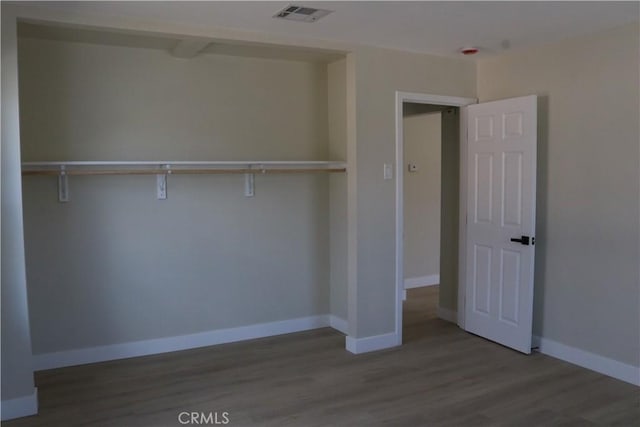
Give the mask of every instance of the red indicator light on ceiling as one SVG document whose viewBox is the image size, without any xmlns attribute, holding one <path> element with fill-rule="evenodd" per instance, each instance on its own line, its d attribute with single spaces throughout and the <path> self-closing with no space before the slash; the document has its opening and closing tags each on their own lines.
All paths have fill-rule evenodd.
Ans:
<svg viewBox="0 0 640 427">
<path fill-rule="evenodd" d="M 459 51 L 464 55 L 472 55 L 478 53 L 478 48 L 472 47 L 466 47 L 468 48 L 463 48 Z"/>
</svg>

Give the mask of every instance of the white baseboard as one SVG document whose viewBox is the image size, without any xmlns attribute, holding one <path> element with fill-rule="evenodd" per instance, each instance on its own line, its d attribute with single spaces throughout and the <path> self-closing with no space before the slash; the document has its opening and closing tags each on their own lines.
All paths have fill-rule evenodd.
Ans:
<svg viewBox="0 0 640 427">
<path fill-rule="evenodd" d="M 401 344 L 398 334 L 394 333 L 390 333 L 386 334 L 361 338 L 356 338 L 349 336 L 346 337 L 346 349 L 350 352 L 356 354 L 364 353 L 389 348 L 397 346 Z"/>
<path fill-rule="evenodd" d="M 348 335 L 348 322 L 344 319 L 341 318 L 334 315 L 329 315 L 329 326 L 338 331 L 346 335 Z"/>
<path fill-rule="evenodd" d="M 211 331 L 186 335 L 163 338 L 73 350 L 34 355 L 34 371 L 42 370 L 142 356 L 189 349 L 258 338 L 309 330 L 330 326 L 330 319 L 328 315 L 313 316 L 225 329 Z"/>
<path fill-rule="evenodd" d="M 418 277 L 408 278 L 404 280 L 404 288 L 408 289 L 420 287 L 438 285 L 440 282 L 440 278 L 439 274 L 434 274 L 436 275 L 431 275 Z"/>
<path fill-rule="evenodd" d="M 437 316 L 441 319 L 451 322 L 458 324 L 457 323 L 457 311 L 444 308 L 440 307 L 438 307 L 437 312 Z"/>
<path fill-rule="evenodd" d="M 532 340 L 534 347 L 539 347 L 539 352 L 565 361 L 597 372 L 638 386 L 640 386 L 640 367 L 627 364 L 593 353 L 563 344 L 538 336 L 533 336 Z"/>
<path fill-rule="evenodd" d="M 37 388 L 35 387 L 31 395 L 13 399 L 3 400 L 1 401 L 0 416 L 0 420 L 4 421 L 37 414 L 38 408 Z"/>
</svg>

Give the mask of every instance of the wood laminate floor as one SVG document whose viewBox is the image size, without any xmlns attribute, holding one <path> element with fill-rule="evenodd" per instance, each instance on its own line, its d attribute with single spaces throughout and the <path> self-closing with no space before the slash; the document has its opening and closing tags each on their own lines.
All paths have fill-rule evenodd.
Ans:
<svg viewBox="0 0 640 427">
<path fill-rule="evenodd" d="M 294 334 L 153 356 L 38 372 L 36 376 L 40 406 L 39 415 L 2 423 L 5 427 L 48 426 L 180 426 L 178 416 L 181 411 L 218 412 L 218 421 L 223 422 L 222 412 L 228 412 L 229 426 L 590 426 L 601 425 L 640 426 L 640 388 L 540 354 L 525 356 L 462 331 L 454 325 L 436 318 L 437 286 L 410 290 L 405 306 L 404 346 L 358 356 L 344 351 L 344 335 L 328 328 Z"/>
</svg>

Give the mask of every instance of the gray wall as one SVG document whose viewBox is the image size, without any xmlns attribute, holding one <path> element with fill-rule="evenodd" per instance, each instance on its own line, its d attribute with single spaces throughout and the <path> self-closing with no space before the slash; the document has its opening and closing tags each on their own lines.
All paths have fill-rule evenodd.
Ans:
<svg viewBox="0 0 640 427">
<path fill-rule="evenodd" d="M 441 112 L 407 115 L 403 109 L 404 165 L 403 173 L 404 197 L 404 279 L 435 275 L 439 275 L 440 265 L 441 153 Z M 418 169 L 412 173 L 408 171 L 408 164 L 415 164 Z"/>
<path fill-rule="evenodd" d="M 170 176 L 167 201 L 156 201 L 154 177 L 71 177 L 70 203 L 57 203 L 55 177 L 29 177 L 24 179 L 24 208 L 29 300 L 34 354 L 149 339 L 329 313 L 329 177 L 320 175 L 256 175 L 256 197 L 243 197 L 243 176 Z M 324 159 L 328 157 L 327 67 L 323 64 L 202 54 L 193 60 L 179 60 L 155 50 L 24 39 L 20 41 L 20 71 L 23 155 L 25 160 L 305 160 Z"/>
<path fill-rule="evenodd" d="M 2 50 L 1 87 L 2 91 L 1 112 L 2 119 L 1 164 L 1 290 L 2 301 L 1 316 L 1 391 L 3 406 L 5 401 L 32 395 L 34 391 L 34 385 L 31 358 L 31 344 L 26 289 L 24 246 L 23 237 L 22 198 L 20 190 L 20 151 L 16 30 L 15 16 L 8 12 L 2 4 Z M 7 416 L 3 411 L 3 420 Z"/>
<path fill-rule="evenodd" d="M 394 97 L 397 90 L 456 96 L 474 97 L 476 84 L 475 64 L 469 61 L 359 46 L 348 46 L 342 43 L 253 33 L 221 28 L 196 28 L 187 23 L 178 25 L 141 19 L 132 21 L 120 17 L 80 13 L 76 15 L 58 14 L 54 10 L 35 7 L 18 6 L 13 9 L 23 17 L 71 24 L 105 26 L 123 30 L 161 32 L 241 41 L 292 45 L 352 52 L 347 55 L 347 158 L 350 170 L 347 175 L 348 201 L 347 219 L 348 223 L 348 310 L 349 332 L 355 338 L 387 333 L 394 329 L 395 297 L 394 192 L 394 181 L 382 181 L 382 163 L 394 163 Z"/>
<path fill-rule="evenodd" d="M 640 44 L 638 23 L 620 28 L 522 52 L 478 61 L 478 94 L 481 101 L 531 94 L 539 95 L 538 161 L 534 333 L 555 341 L 640 367 L 640 318 L 639 303 L 640 287 L 639 136 L 638 124 L 640 99 L 638 87 Z"/>
<path fill-rule="evenodd" d="M 393 332 L 396 328 L 395 301 L 395 180 L 383 181 L 383 163 L 395 164 L 395 91 L 402 91 L 465 97 L 475 97 L 476 78 L 475 64 L 469 61 L 371 48 L 360 48 L 353 54 L 356 91 L 354 114 L 356 118 L 354 139 L 357 168 L 350 170 L 349 175 L 354 174 L 357 188 L 355 224 L 357 236 L 357 251 L 355 284 L 350 282 L 350 297 L 355 307 L 356 329 L 350 332 L 357 338 Z"/>
<path fill-rule="evenodd" d="M 330 313 L 343 320 L 347 321 L 347 178 L 345 174 L 333 174 L 329 177 L 330 211 L 330 252 Z M 329 64 L 327 69 L 328 91 L 329 159 L 346 161 L 347 125 L 346 106 L 346 58 Z"/>
</svg>

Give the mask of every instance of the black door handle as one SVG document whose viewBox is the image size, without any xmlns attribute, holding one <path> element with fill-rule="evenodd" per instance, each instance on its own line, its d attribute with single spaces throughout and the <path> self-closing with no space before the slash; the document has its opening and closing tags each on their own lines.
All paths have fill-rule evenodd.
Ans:
<svg viewBox="0 0 640 427">
<path fill-rule="evenodd" d="M 530 245 L 528 244 L 534 245 L 535 241 L 535 238 L 523 235 L 521 238 L 511 238 L 510 241 L 513 242 L 521 243 L 523 245 Z"/>
</svg>

